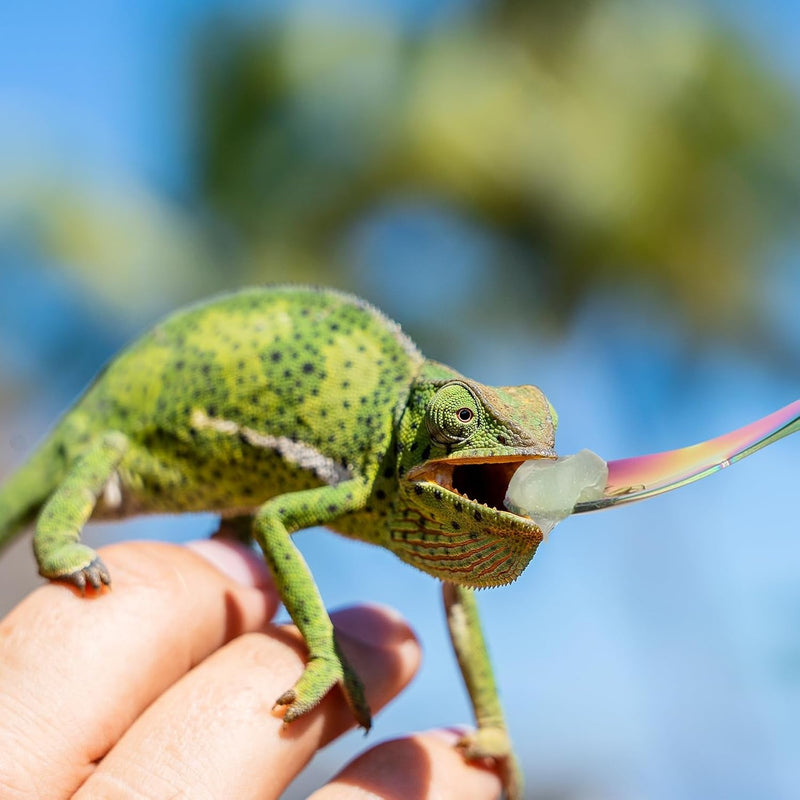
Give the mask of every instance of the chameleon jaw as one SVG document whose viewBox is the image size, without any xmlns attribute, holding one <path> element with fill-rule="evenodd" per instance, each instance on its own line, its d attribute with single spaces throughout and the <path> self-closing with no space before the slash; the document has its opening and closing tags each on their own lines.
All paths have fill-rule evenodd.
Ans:
<svg viewBox="0 0 800 800">
<path fill-rule="evenodd" d="M 519 466 L 531 457 L 502 457 L 458 460 L 454 459 L 429 462 L 412 469 L 407 476 L 412 482 L 432 484 L 452 496 L 454 500 L 467 502 L 477 508 L 483 508 L 493 513 L 513 518 L 517 523 L 524 522 L 535 524 L 529 517 L 509 511 L 504 506 L 505 495 L 509 482 Z"/>
</svg>

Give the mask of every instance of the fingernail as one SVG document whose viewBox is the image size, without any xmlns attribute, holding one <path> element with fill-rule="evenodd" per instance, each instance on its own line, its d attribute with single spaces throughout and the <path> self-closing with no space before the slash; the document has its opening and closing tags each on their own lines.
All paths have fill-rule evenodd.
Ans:
<svg viewBox="0 0 800 800">
<path fill-rule="evenodd" d="M 423 735 L 439 740 L 450 746 L 456 746 L 468 733 L 472 732 L 473 728 L 467 725 L 455 725 L 446 727 L 432 729 L 425 731 Z"/>
<path fill-rule="evenodd" d="M 188 542 L 185 546 L 201 556 L 228 577 L 244 586 L 262 588 L 272 581 L 267 567 L 262 557 L 246 545 L 237 542 L 214 539 L 202 539 Z"/>
<path fill-rule="evenodd" d="M 369 646 L 384 647 L 395 646 L 406 641 L 416 642 L 416 637 L 405 619 L 393 609 L 377 604 L 361 604 L 361 605 L 345 608 L 330 614 L 336 630 Z"/>
</svg>

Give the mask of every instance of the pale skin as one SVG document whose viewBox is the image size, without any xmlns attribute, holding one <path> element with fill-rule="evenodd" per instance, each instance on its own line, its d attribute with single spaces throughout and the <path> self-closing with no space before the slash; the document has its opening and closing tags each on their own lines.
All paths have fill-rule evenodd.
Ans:
<svg viewBox="0 0 800 800">
<path fill-rule="evenodd" d="M 317 751 L 353 725 L 352 715 L 338 690 L 289 727 L 268 709 L 278 691 L 301 674 L 304 664 L 303 642 L 294 626 L 276 626 L 270 621 L 280 601 L 265 567 L 239 544 L 214 541 L 187 547 L 149 543 L 120 544 L 100 551 L 115 575 L 115 591 L 104 590 L 102 602 L 82 600 L 74 589 L 53 583 L 28 595 L 0 624 L 0 795 L 18 800 L 40 798 L 205 798 L 235 797 L 239 800 L 277 798 Z M 343 800 L 370 797 L 411 800 L 441 797 L 485 800 L 500 797 L 501 781 L 486 766 L 468 764 L 452 747 L 460 734 L 445 729 L 403 737 L 371 747 L 313 795 L 313 800 Z M 394 612 L 374 607 L 354 607 L 331 614 L 342 649 L 359 671 L 371 709 L 377 712 L 405 687 L 418 667 L 421 652 L 411 630 Z M 87 645 L 85 630 L 93 631 Z"/>
</svg>

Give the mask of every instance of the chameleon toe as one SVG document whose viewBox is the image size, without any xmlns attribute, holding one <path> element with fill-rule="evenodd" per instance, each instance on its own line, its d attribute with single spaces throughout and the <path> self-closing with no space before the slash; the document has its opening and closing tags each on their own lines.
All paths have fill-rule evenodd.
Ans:
<svg viewBox="0 0 800 800">
<path fill-rule="evenodd" d="M 275 702 L 272 711 L 280 711 L 286 707 L 291 705 L 295 701 L 296 697 L 294 690 L 290 689 L 279 696 Z"/>
<path fill-rule="evenodd" d="M 99 558 L 95 558 L 91 563 L 84 567 L 73 572 L 58 577 L 59 581 L 73 585 L 80 590 L 81 594 L 85 594 L 87 585 L 91 587 L 93 590 L 98 591 L 104 586 L 110 586 L 111 580 L 110 575 L 104 564 Z"/>
<path fill-rule="evenodd" d="M 310 661 L 295 686 L 280 695 L 273 706 L 273 712 L 281 714 L 285 724 L 289 724 L 314 709 L 337 683 L 341 689 L 345 700 L 352 712 L 357 723 L 367 731 L 371 726 L 371 715 L 365 696 L 362 682 L 345 660 L 334 657 L 328 658 L 317 657 Z"/>
</svg>

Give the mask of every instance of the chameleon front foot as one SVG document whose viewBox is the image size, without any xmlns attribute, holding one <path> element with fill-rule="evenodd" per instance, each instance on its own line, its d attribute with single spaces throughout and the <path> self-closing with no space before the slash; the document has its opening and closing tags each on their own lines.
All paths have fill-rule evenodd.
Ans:
<svg viewBox="0 0 800 800">
<path fill-rule="evenodd" d="M 84 594 L 88 583 L 95 591 L 100 590 L 102 586 L 110 586 L 111 580 L 108 570 L 100 558 L 95 558 L 90 564 L 83 568 L 64 576 L 59 577 L 58 580 L 69 583 L 75 586 Z"/>
<path fill-rule="evenodd" d="M 73 585 L 84 594 L 88 586 L 95 590 L 99 590 L 105 585 L 110 585 L 111 579 L 108 569 L 96 553 L 89 547 L 80 543 L 71 543 L 42 558 L 39 571 L 42 576 L 53 581 L 57 581 Z"/>
<path fill-rule="evenodd" d="M 302 675 L 293 688 L 283 693 L 277 700 L 273 709 L 278 712 L 283 711 L 283 721 L 288 724 L 315 708 L 336 684 L 340 686 L 346 701 L 359 725 L 367 730 L 371 728 L 371 715 L 365 697 L 363 684 L 335 646 L 330 656 L 312 656 Z"/>
<path fill-rule="evenodd" d="M 512 747 L 511 741 L 505 729 L 500 727 L 483 727 L 462 737 L 456 746 L 460 750 L 467 761 L 481 761 L 487 759 L 492 760 L 495 764 L 504 787 L 507 800 L 522 800 L 523 794 L 523 782 L 522 773 Z"/>
</svg>

